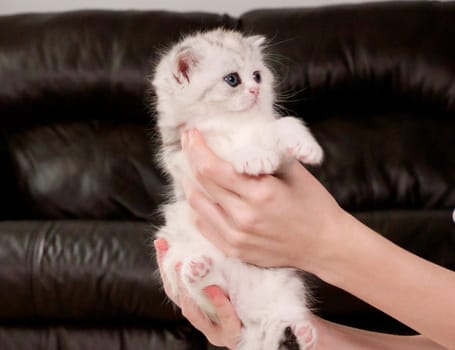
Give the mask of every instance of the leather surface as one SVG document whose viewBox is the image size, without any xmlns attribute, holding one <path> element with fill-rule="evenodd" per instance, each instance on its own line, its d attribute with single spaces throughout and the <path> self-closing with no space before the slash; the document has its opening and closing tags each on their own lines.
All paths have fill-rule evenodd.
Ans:
<svg viewBox="0 0 455 350">
<path fill-rule="evenodd" d="M 83 327 L 40 326 L 32 328 L 26 327 L 0 327 L 0 339 L 3 350 L 78 350 L 89 349 L 124 350 L 153 349 L 182 350 L 189 350 L 204 349 L 206 345 L 202 337 L 187 327 L 181 328 L 171 327 L 165 324 L 154 324 L 156 325 L 138 326 L 132 329 L 124 327 L 112 327 L 100 328 L 87 326 Z"/>
<path fill-rule="evenodd" d="M 455 32 L 453 21 L 455 3 L 422 2 L 418 3 L 378 4 L 366 4 L 362 6 L 337 6 L 320 9 L 296 10 L 292 9 L 251 11 L 241 17 L 243 30 L 272 37 L 270 60 L 278 73 L 280 88 L 285 97 L 284 108 L 306 120 L 324 147 L 326 154 L 326 162 L 317 173 L 344 207 L 351 210 L 406 208 L 451 209 L 455 200 L 454 182 L 455 176 L 455 159 L 452 154 L 455 107 L 454 77 L 455 73 L 455 49 L 452 43 Z"/>
<path fill-rule="evenodd" d="M 304 118 L 324 148 L 327 161 L 320 167 L 311 170 L 343 206 L 386 237 L 419 255 L 455 271 L 455 226 L 451 218 L 455 203 L 455 160 L 453 156 L 455 124 L 455 2 L 429 2 L 423 1 L 334 6 L 317 8 L 255 10 L 236 18 L 216 14 L 124 11 L 85 11 L 62 13 L 0 16 L 0 194 L 0 349 L 204 349 L 205 342 L 166 301 L 157 279 L 152 278 L 156 268 L 151 244 L 155 227 L 161 223 L 156 211 L 164 199 L 166 181 L 155 164 L 156 140 L 154 129 L 153 91 L 148 88 L 149 74 L 160 53 L 183 34 L 220 25 L 270 37 L 268 58 L 278 76 L 279 102 L 288 113 Z M 310 276 L 314 291 L 316 312 L 327 318 L 363 328 L 402 333 L 410 330 L 351 296 Z"/>
</svg>

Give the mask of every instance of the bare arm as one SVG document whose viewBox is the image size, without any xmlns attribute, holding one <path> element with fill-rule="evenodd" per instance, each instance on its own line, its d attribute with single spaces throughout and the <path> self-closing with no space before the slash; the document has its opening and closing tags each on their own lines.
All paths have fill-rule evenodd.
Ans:
<svg viewBox="0 0 455 350">
<path fill-rule="evenodd" d="M 188 201 L 197 213 L 196 224 L 202 233 L 228 255 L 235 256 L 247 262 L 263 266 L 294 266 L 313 273 L 327 282 L 346 290 L 401 321 L 430 339 L 449 349 L 455 349 L 455 273 L 424 260 L 400 248 L 359 222 L 341 209 L 333 198 L 313 176 L 296 162 L 281 179 L 271 176 L 253 178 L 237 174 L 228 163 L 221 161 L 208 149 L 199 133 L 193 131 L 183 137 L 183 146 L 198 181 L 209 195 L 209 198 L 190 183 L 184 184 Z"/>
<path fill-rule="evenodd" d="M 376 233 L 352 217 L 346 214 L 339 222 L 339 228 L 344 236 L 349 238 L 342 249 L 324 262 L 315 271 L 322 279 L 355 295 L 372 305 L 392 316 L 414 329 L 450 349 L 455 349 L 455 273 L 418 257 L 399 247 Z"/>
<path fill-rule="evenodd" d="M 319 336 L 316 350 L 334 349 L 347 350 L 444 350 L 443 347 L 429 340 L 422 336 L 402 336 L 386 334 L 362 330 L 340 325 L 316 318 L 313 321 L 318 331 Z"/>
</svg>

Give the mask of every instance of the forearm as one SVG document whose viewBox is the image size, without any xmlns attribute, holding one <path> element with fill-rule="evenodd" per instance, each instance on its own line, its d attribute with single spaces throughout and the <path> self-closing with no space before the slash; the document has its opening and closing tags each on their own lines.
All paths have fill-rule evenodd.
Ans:
<svg viewBox="0 0 455 350">
<path fill-rule="evenodd" d="M 324 266 L 320 265 L 315 273 L 327 282 L 343 289 L 349 292 L 406 324 L 418 332 L 435 341 L 449 349 L 455 349 L 455 273 L 431 263 L 408 252 L 382 237 L 346 213 L 338 224 L 337 230 L 345 231 L 338 235 L 343 241 L 337 246 L 338 250 L 327 259 Z"/>
<path fill-rule="evenodd" d="M 320 319 L 316 319 L 312 321 L 317 327 L 319 335 L 318 342 L 316 350 L 320 349 L 355 350 L 444 350 L 443 347 L 421 336 L 404 336 L 385 334 L 357 329 L 333 323 Z"/>
</svg>

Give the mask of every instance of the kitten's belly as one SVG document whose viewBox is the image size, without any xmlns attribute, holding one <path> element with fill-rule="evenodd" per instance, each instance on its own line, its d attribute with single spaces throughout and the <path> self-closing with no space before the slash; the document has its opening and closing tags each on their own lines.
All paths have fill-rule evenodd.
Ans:
<svg viewBox="0 0 455 350">
<path fill-rule="evenodd" d="M 204 237 L 196 228 L 193 222 L 192 211 L 189 205 L 186 201 L 182 200 L 166 205 L 164 212 L 166 224 L 160 231 L 159 236 L 164 238 L 169 241 L 169 246 L 180 246 L 185 252 L 185 256 L 195 250 L 206 249 L 215 249 L 211 243 L 207 241 Z"/>
</svg>

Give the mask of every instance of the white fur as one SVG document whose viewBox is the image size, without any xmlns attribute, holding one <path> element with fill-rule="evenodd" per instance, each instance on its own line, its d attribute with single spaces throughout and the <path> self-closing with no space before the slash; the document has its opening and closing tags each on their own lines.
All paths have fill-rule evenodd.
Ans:
<svg viewBox="0 0 455 350">
<path fill-rule="evenodd" d="M 269 350 L 288 349 L 283 343 L 286 327 L 296 334 L 300 349 L 312 349 L 316 339 L 315 331 L 308 322 L 308 312 L 305 287 L 292 269 L 265 269 L 245 264 L 236 259 L 225 256 L 199 233 L 193 223 L 191 210 L 184 198 L 180 183 L 183 177 L 191 177 L 191 170 L 181 150 L 180 143 L 180 131 L 196 127 L 203 135 L 210 148 L 220 157 L 230 162 L 238 172 L 254 175 L 286 171 L 286 166 L 293 157 L 310 164 L 319 164 L 324 153 L 302 121 L 292 117 L 279 118 L 274 109 L 273 75 L 264 63 L 262 49 L 265 38 L 258 36 L 245 37 L 239 33 L 220 29 L 213 31 L 195 34 L 184 39 L 169 50 L 162 58 L 156 69 L 152 83 L 157 96 L 158 125 L 163 143 L 161 157 L 162 164 L 173 180 L 173 199 L 164 209 L 166 225 L 159 230 L 157 236 L 165 238 L 169 243 L 170 248 L 163 261 L 164 272 L 169 280 L 173 292 L 177 293 L 176 263 L 181 261 L 180 277 L 187 291 L 210 318 L 216 320 L 215 311 L 202 292 L 203 287 L 215 284 L 221 287 L 229 296 L 244 326 L 237 350 Z M 233 88 L 224 81 L 225 75 L 235 72 L 241 77 L 241 84 Z M 252 77 L 254 72 L 260 72 L 261 79 L 260 83 Z"/>
</svg>

